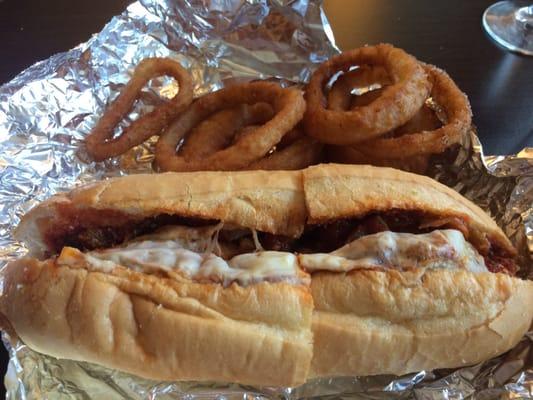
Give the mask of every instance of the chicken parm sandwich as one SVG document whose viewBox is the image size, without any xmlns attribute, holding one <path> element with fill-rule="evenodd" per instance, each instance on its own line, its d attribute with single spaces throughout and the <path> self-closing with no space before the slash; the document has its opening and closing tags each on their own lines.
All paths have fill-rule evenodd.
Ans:
<svg viewBox="0 0 533 400">
<path fill-rule="evenodd" d="M 32 349 L 55 357 L 92 362 L 155 380 L 210 380 L 274 386 L 296 386 L 313 377 L 400 374 L 426 369 L 452 368 L 479 362 L 511 349 L 530 327 L 533 316 L 533 282 L 517 278 L 516 250 L 495 222 L 476 205 L 430 178 L 386 168 L 328 164 L 297 171 L 195 172 L 127 176 L 95 183 L 50 198 L 31 210 L 22 220 L 14 235 L 28 246 L 31 254 L 4 267 L 0 309 L 4 329 L 21 338 Z"/>
</svg>

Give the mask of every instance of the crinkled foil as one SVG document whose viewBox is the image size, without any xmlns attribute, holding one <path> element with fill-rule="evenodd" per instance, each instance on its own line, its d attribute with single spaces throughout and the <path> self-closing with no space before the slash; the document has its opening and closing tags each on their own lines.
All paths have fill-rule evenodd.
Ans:
<svg viewBox="0 0 533 400">
<path fill-rule="evenodd" d="M 137 147 L 122 158 L 102 163 L 91 163 L 79 146 L 108 103 L 128 80 L 133 68 L 141 59 L 151 56 L 169 56 L 178 60 L 193 72 L 196 96 L 217 89 L 232 81 L 273 77 L 295 83 L 306 81 L 315 66 L 337 52 L 331 30 L 319 0 L 141 0 L 130 5 L 125 12 L 111 20 L 102 31 L 70 51 L 56 55 L 29 68 L 0 89 L 0 261 L 2 265 L 26 252 L 24 247 L 12 239 L 11 233 L 22 215 L 37 203 L 53 194 L 84 182 L 129 173 L 149 171 L 152 158 L 149 144 Z M 9 399 L 32 399 L 36 398 L 77 399 L 101 398 L 110 399 L 186 399 L 343 398 L 454 399 L 533 398 L 533 365 L 529 351 L 532 346 L 533 334 L 528 334 L 510 353 L 469 368 L 412 374 L 401 377 L 381 376 L 377 377 L 318 379 L 297 388 L 256 388 L 234 384 L 154 382 L 87 363 L 56 359 L 36 353 L 19 341 L 4 334 L 4 342 L 10 353 L 10 361 L 5 383 Z M 490 212 L 520 249 L 524 276 L 532 277 L 530 256 L 533 249 L 533 149 L 527 149 L 515 156 L 484 156 L 477 137 L 472 132 L 471 143 L 462 147 L 451 161 L 436 163 L 430 172 L 433 176 L 462 193 Z M 171 79 L 152 79 L 124 124 L 156 105 L 161 97 L 169 97 L 176 88 Z"/>
</svg>

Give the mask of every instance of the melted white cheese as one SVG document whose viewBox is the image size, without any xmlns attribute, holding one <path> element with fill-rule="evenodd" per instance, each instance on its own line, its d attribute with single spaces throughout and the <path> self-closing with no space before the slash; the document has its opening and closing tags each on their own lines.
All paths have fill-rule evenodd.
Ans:
<svg viewBox="0 0 533 400">
<path fill-rule="evenodd" d="M 400 269 L 419 268 L 436 268 L 465 269 L 472 272 L 483 272 L 487 270 L 483 259 L 458 230 L 436 230 L 426 234 L 395 233 L 388 231 L 365 236 L 346 245 L 331 253 L 303 254 L 298 256 L 300 265 L 307 270 L 311 271 L 322 270 L 345 272 L 355 269 L 388 268 Z"/>
<path fill-rule="evenodd" d="M 225 285 L 236 282 L 244 286 L 254 282 L 273 281 L 303 282 L 300 267 L 310 272 L 321 270 L 345 272 L 355 269 L 369 269 L 373 268 L 386 269 L 436 268 L 465 269 L 472 272 L 483 272 L 487 270 L 483 259 L 458 230 L 437 230 L 426 234 L 418 234 L 383 232 L 362 237 L 330 253 L 301 254 L 296 257 L 293 253 L 273 251 L 261 251 L 238 255 L 226 261 L 222 258 L 210 252 L 202 252 L 198 249 L 209 247 L 208 240 L 202 240 L 200 235 L 181 234 L 171 240 L 167 231 L 164 235 L 144 237 L 142 241 L 134 241 L 123 247 L 88 252 L 84 254 L 74 249 L 65 248 L 58 259 L 58 263 L 71 265 L 81 261 L 91 269 L 108 272 L 119 266 L 147 273 L 160 271 L 175 272 L 194 280 L 219 282 Z M 205 230 L 210 238 L 214 230 Z"/>
<path fill-rule="evenodd" d="M 247 285 L 253 282 L 269 280 L 298 280 L 298 271 L 297 258 L 293 253 L 270 251 L 264 251 L 239 255 L 234 257 L 227 261 L 215 254 L 199 253 L 184 249 L 181 243 L 168 240 L 163 241 L 153 241 L 133 242 L 124 247 L 86 253 L 86 260 L 92 267 L 107 272 L 118 264 L 140 272 L 147 272 L 160 270 L 167 271 L 178 270 L 190 279 L 197 280 L 210 280 L 226 284 L 235 281 L 243 285 Z"/>
</svg>

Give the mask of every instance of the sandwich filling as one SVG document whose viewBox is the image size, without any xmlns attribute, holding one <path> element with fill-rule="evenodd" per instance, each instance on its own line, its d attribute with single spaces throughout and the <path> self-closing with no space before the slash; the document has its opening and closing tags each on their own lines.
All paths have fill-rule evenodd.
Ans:
<svg viewBox="0 0 533 400">
<path fill-rule="evenodd" d="M 361 237 L 330 253 L 299 254 L 300 266 L 309 271 L 324 270 L 340 272 L 346 272 L 356 269 L 393 269 L 404 270 L 416 268 L 431 269 L 439 268 L 454 269 L 463 269 L 472 272 L 488 272 L 483 258 L 464 237 L 459 230 L 445 229 L 447 230 L 437 230 L 424 234 L 399 233 L 387 231 Z"/>
<path fill-rule="evenodd" d="M 46 218 L 41 221 L 44 241 L 52 254 L 68 246 L 84 251 L 101 251 L 137 241 L 147 240 L 156 241 L 172 240 L 178 242 L 178 247 L 200 253 L 212 253 L 226 260 L 245 253 L 254 253 L 261 249 L 291 253 L 296 255 L 320 253 L 320 256 L 300 257 L 299 262 L 307 265 L 309 269 L 316 268 L 318 258 L 339 265 L 339 260 L 331 256 L 337 256 L 347 260 L 342 262 L 342 270 L 357 268 L 361 264 L 366 268 L 386 268 L 390 264 L 400 263 L 402 268 L 411 268 L 405 265 L 425 265 L 428 261 L 405 256 L 403 249 L 420 247 L 424 249 L 453 248 L 456 254 L 475 253 L 482 256 L 486 268 L 491 272 L 501 272 L 514 276 L 518 270 L 514 255 L 499 239 L 474 228 L 463 219 L 457 216 L 436 215 L 416 210 L 393 209 L 374 212 L 354 218 L 347 218 L 306 225 L 302 234 L 296 238 L 227 225 L 219 226 L 216 221 L 196 218 L 186 218 L 175 215 L 161 214 L 135 220 L 126 214 L 102 210 L 82 210 L 76 213 L 70 209 L 61 213 L 61 224 L 50 224 Z M 378 254 L 366 257 L 346 253 L 362 246 L 369 247 L 378 246 Z M 459 244 L 455 236 L 445 233 L 439 236 L 421 236 L 438 231 L 454 230 L 461 233 L 464 246 Z M 453 259 L 457 262 L 452 256 L 444 254 L 439 259 Z M 454 245 L 444 246 L 443 238 Z M 473 266 L 481 263 L 472 261 L 466 264 Z M 350 244 L 362 238 L 360 245 Z M 364 238 L 375 234 L 383 234 L 369 239 Z M 407 236 L 402 234 L 411 234 L 416 236 Z M 407 238 L 423 238 L 413 240 Z"/>
<path fill-rule="evenodd" d="M 227 286 L 234 282 L 244 286 L 265 281 L 272 282 L 284 281 L 295 284 L 307 283 L 300 275 L 296 256 L 292 253 L 269 251 L 242 254 L 226 260 L 212 253 L 198 253 L 181 247 L 177 242 L 169 241 L 144 241 L 131 244 L 125 247 L 85 253 L 81 253 L 74 249 L 68 247 L 64 248 L 58 259 L 58 265 L 70 265 L 82 261 L 91 270 L 109 273 L 119 266 L 126 267 L 135 271 L 145 273 L 165 273 L 173 277 L 175 272 L 184 277 L 199 282 L 219 283 Z"/>
<path fill-rule="evenodd" d="M 458 230 L 442 229 L 420 234 L 385 231 L 360 237 L 329 253 L 314 253 L 302 254 L 285 251 L 263 250 L 254 231 L 254 250 L 233 256 L 227 244 L 219 242 L 220 227 L 184 227 L 168 228 L 161 232 L 141 237 L 123 246 L 83 253 L 70 247 L 65 247 L 58 258 L 58 265 L 70 265 L 82 263 L 89 269 L 108 273 L 119 266 L 145 273 L 164 273 L 171 277 L 176 275 L 200 282 L 215 282 L 226 286 L 234 282 L 243 286 L 264 281 L 275 282 L 282 281 L 295 284 L 308 283 L 308 277 L 302 270 L 312 273 L 318 271 L 347 272 L 358 269 L 394 269 L 398 270 L 447 268 L 452 269 L 461 269 L 476 273 L 488 271 L 483 258 Z M 225 236 L 239 237 L 243 231 L 235 231 Z"/>
</svg>

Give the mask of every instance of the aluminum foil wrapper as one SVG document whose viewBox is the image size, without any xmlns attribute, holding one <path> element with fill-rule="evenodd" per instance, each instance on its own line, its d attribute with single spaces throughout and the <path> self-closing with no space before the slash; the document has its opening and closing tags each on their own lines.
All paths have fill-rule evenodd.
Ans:
<svg viewBox="0 0 533 400">
<path fill-rule="evenodd" d="M 27 251 L 23 246 L 13 240 L 11 233 L 23 214 L 43 199 L 82 183 L 117 175 L 151 171 L 151 143 L 137 147 L 121 158 L 101 163 L 91 163 L 79 145 L 109 103 L 128 80 L 134 66 L 146 56 L 169 56 L 179 61 L 193 73 L 196 96 L 215 90 L 233 81 L 272 77 L 292 83 L 305 82 L 316 65 L 337 52 L 332 32 L 318 0 L 141 0 L 132 4 L 88 41 L 65 53 L 58 54 L 27 69 L 0 89 L 0 261 L 2 266 Z M 165 383 L 150 381 L 88 363 L 57 359 L 34 352 L 19 341 L 4 334 L 4 342 L 10 353 L 9 369 L 5 379 L 8 399 L 52 398 L 57 399 L 121 398 L 142 399 L 245 399 L 282 398 L 293 399 L 318 397 L 375 399 L 382 398 L 450 399 L 533 398 L 533 363 L 529 354 L 533 339 L 532 332 L 507 354 L 475 366 L 456 370 L 416 373 L 401 377 L 381 376 L 374 377 L 318 379 L 297 388 L 259 388 L 223 383 Z M 520 250 L 524 276 L 533 277 L 530 258 L 533 248 L 533 149 L 526 149 L 515 156 L 485 156 L 473 131 L 470 142 L 461 147 L 453 158 L 432 165 L 431 175 L 462 193 L 485 209 L 496 219 Z M 172 80 L 163 78 L 151 80 L 124 124 L 157 105 L 162 97 L 170 97 L 177 90 Z"/>
</svg>

